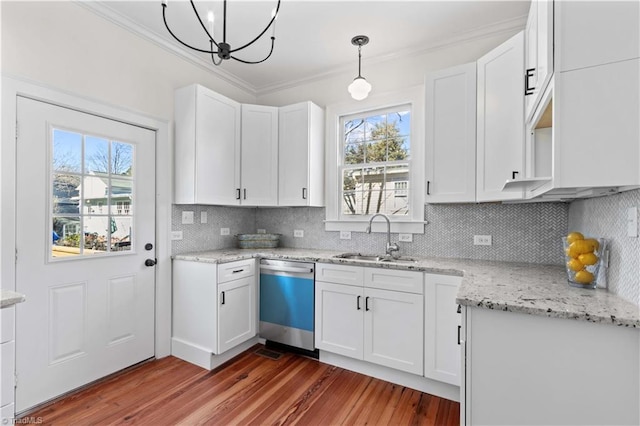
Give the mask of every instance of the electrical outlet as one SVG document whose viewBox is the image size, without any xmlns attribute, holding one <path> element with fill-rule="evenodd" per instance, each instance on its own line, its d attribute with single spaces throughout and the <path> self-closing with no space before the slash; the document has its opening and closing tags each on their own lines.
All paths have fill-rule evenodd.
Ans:
<svg viewBox="0 0 640 426">
<path fill-rule="evenodd" d="M 474 245 L 480 245 L 491 246 L 492 244 L 492 239 L 491 235 L 474 235 Z"/>
<path fill-rule="evenodd" d="M 200 217 L 200 223 L 202 224 L 206 224 L 208 220 L 208 216 L 206 211 L 202 211 Z"/>
<path fill-rule="evenodd" d="M 399 241 L 402 242 L 412 242 L 413 238 L 413 234 L 409 233 L 400 233 L 399 236 Z"/>
<path fill-rule="evenodd" d="M 351 231 L 340 231 L 340 239 L 345 240 L 350 240 L 351 238 Z"/>
<path fill-rule="evenodd" d="M 194 224 L 194 211 L 183 211 L 182 214 L 182 224 Z"/>
<path fill-rule="evenodd" d="M 304 231 L 302 230 L 294 230 L 294 237 L 297 238 L 303 238 L 304 236 Z"/>
<path fill-rule="evenodd" d="M 220 235 L 225 236 L 230 235 L 230 229 L 228 228 L 220 228 Z"/>
<path fill-rule="evenodd" d="M 264 229 L 257 229 L 257 233 L 260 234 L 266 234 L 266 230 Z"/>
<path fill-rule="evenodd" d="M 638 238 L 638 207 L 631 207 L 627 209 L 627 237 Z"/>
<path fill-rule="evenodd" d="M 181 231 L 171 231 L 171 240 L 175 241 L 178 240 L 182 240 L 183 238 L 183 232 Z"/>
</svg>

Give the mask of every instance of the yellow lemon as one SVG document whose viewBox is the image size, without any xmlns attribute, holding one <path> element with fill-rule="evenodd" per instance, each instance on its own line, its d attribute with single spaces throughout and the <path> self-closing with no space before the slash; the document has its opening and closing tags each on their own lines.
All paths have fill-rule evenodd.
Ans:
<svg viewBox="0 0 640 426">
<path fill-rule="evenodd" d="M 598 261 L 598 257 L 593 253 L 585 253 L 587 254 L 582 254 L 578 256 L 578 261 L 584 265 L 595 265 Z"/>
<path fill-rule="evenodd" d="M 593 248 L 592 252 L 593 251 L 597 251 L 598 250 L 600 246 L 599 242 L 595 239 L 591 238 L 592 239 L 585 239 L 584 241 L 590 244 Z"/>
<path fill-rule="evenodd" d="M 594 279 L 594 275 L 588 271 L 586 270 L 581 270 L 576 273 L 575 277 L 575 281 L 582 284 L 588 284 L 592 283 Z"/>
<path fill-rule="evenodd" d="M 570 244 L 574 242 L 575 241 L 582 240 L 584 239 L 584 235 L 578 232 L 572 232 L 567 235 L 567 243 Z"/>
<path fill-rule="evenodd" d="M 584 265 L 583 264 L 580 260 L 576 259 L 572 259 L 568 262 L 567 263 L 567 267 L 571 270 L 576 271 L 576 272 L 581 270 L 584 269 Z"/>
<path fill-rule="evenodd" d="M 577 240 L 570 244 L 568 250 L 570 257 L 574 258 L 578 258 L 579 255 L 593 252 L 593 245 L 584 240 Z"/>
</svg>

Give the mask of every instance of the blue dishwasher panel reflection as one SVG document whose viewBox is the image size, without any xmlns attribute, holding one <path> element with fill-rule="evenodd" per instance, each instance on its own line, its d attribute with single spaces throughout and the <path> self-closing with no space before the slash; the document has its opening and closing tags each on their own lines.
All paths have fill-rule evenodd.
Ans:
<svg viewBox="0 0 640 426">
<path fill-rule="evenodd" d="M 262 259 L 260 266 L 260 335 L 267 340 L 313 351 L 315 349 L 314 342 L 314 264 L 297 262 Z"/>
</svg>

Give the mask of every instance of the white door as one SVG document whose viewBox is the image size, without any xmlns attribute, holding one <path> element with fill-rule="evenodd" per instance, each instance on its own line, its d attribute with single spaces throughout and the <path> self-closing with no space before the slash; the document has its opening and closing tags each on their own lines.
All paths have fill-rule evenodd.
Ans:
<svg viewBox="0 0 640 426">
<path fill-rule="evenodd" d="M 18 379 L 16 394 L 16 411 L 20 412 L 154 355 L 154 321 L 155 241 L 155 132 L 145 129 L 41 102 L 19 97 L 17 103 L 18 130 L 17 147 L 17 249 L 16 270 L 17 290 L 27 295 L 27 302 L 17 308 L 16 368 Z"/>
</svg>

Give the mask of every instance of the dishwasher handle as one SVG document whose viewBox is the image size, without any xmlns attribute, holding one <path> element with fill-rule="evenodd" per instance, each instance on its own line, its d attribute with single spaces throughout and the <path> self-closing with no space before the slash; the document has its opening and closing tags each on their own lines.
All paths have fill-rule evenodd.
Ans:
<svg viewBox="0 0 640 426">
<path fill-rule="evenodd" d="M 278 272 L 304 273 L 313 273 L 313 268 L 296 267 L 286 266 L 275 266 L 271 265 L 261 264 L 260 267 L 261 270 L 266 270 Z"/>
</svg>

